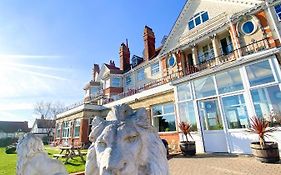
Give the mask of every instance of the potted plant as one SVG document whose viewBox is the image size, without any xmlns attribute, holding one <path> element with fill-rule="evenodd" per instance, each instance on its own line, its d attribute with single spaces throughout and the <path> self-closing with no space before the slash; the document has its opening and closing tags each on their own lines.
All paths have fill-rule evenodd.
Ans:
<svg viewBox="0 0 281 175">
<path fill-rule="evenodd" d="M 191 125 L 187 122 L 180 122 L 178 125 L 180 129 L 183 133 L 185 136 L 186 141 L 181 141 L 180 144 L 180 148 L 182 152 L 182 153 L 184 156 L 188 155 L 192 156 L 196 154 L 196 150 L 195 141 L 189 141 L 188 139 L 188 135 L 193 139 L 190 133 L 191 131 L 192 125 Z"/>
<path fill-rule="evenodd" d="M 259 138 L 259 142 L 252 142 L 251 145 L 252 152 L 256 159 L 262 162 L 268 163 L 272 163 L 277 162 L 280 160 L 278 146 L 279 145 L 275 142 L 271 142 L 265 141 L 265 137 L 271 136 L 270 135 L 270 133 L 277 130 L 276 128 L 270 128 L 269 126 L 269 122 L 261 118 L 254 116 L 255 117 L 251 118 L 251 128 L 248 130 L 251 132 L 258 134 Z"/>
</svg>

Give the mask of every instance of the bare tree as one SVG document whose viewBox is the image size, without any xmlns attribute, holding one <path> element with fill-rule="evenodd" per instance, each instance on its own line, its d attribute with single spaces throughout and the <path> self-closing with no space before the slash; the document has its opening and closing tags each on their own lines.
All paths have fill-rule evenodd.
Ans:
<svg viewBox="0 0 281 175">
<path fill-rule="evenodd" d="M 39 101 L 41 102 L 37 102 L 34 106 L 34 113 L 40 116 L 42 120 L 40 120 L 41 124 L 45 126 L 44 127 L 46 131 L 48 137 L 50 136 L 55 126 L 55 123 L 56 115 L 62 112 L 64 107 L 65 106 L 61 103 L 59 102 L 51 103 L 53 102 L 49 102 Z"/>
</svg>

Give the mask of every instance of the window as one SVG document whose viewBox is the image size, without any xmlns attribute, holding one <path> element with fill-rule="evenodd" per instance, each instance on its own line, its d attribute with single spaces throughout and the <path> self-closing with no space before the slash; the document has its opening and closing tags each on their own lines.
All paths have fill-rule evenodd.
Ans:
<svg viewBox="0 0 281 175">
<path fill-rule="evenodd" d="M 175 65 L 176 61 L 174 57 L 172 55 L 168 60 L 168 65 L 169 67 L 173 67 Z"/>
<path fill-rule="evenodd" d="M 279 21 L 281 21 L 281 4 L 279 4 L 275 6 L 275 11 Z"/>
<path fill-rule="evenodd" d="M 215 75 L 218 89 L 219 94 L 221 94 L 236 91 L 241 90 L 243 89 L 243 85 L 240 73 L 238 69 L 234 69 L 236 70 L 231 70 Z"/>
<path fill-rule="evenodd" d="M 223 97 L 222 99 L 224 112 L 227 120 L 228 127 L 229 129 L 244 128 L 248 128 L 249 126 L 249 121 L 246 107 L 244 98 L 242 94 L 238 95 L 226 97 Z"/>
<path fill-rule="evenodd" d="M 263 117 L 269 121 L 275 123 L 279 121 L 280 123 L 281 119 L 280 117 L 281 109 L 281 94 L 280 87 L 278 86 L 272 86 L 270 87 L 262 88 L 251 90 L 252 99 L 253 101 L 256 114 L 259 117 Z M 275 116 L 276 115 L 270 116 L 273 114 L 271 113 L 279 114 Z"/>
<path fill-rule="evenodd" d="M 70 122 L 68 121 L 64 122 L 63 123 L 63 129 L 62 132 L 63 130 L 62 134 L 63 139 L 64 138 L 68 138 L 70 135 Z"/>
<path fill-rule="evenodd" d="M 207 22 L 205 21 L 209 20 L 209 17 L 208 12 L 204 11 L 199 13 L 195 15 L 193 15 L 195 16 L 191 18 L 188 23 L 189 29 L 190 30 L 199 25 L 202 23 Z"/>
<path fill-rule="evenodd" d="M 271 68 L 271 67 L 268 60 L 260 62 L 247 66 L 246 65 L 246 70 L 248 75 L 249 81 L 251 86 L 254 86 L 267 83 L 273 82 L 275 81 L 274 78 Z"/>
<path fill-rule="evenodd" d="M 139 80 L 140 81 L 145 79 L 145 76 L 144 69 L 140 69 L 137 73 L 137 80 Z"/>
<path fill-rule="evenodd" d="M 121 87 L 121 83 L 120 78 L 116 78 L 118 77 L 112 79 L 112 87 Z"/>
<path fill-rule="evenodd" d="M 80 133 L 80 119 L 76 119 L 74 122 L 74 137 L 79 137 Z"/>
<path fill-rule="evenodd" d="M 193 131 L 197 131 L 197 124 L 195 116 L 194 107 L 193 102 L 191 101 L 187 102 L 183 102 L 178 104 L 178 108 L 179 112 L 180 121 L 182 121 L 190 123 L 192 125 L 191 130 Z"/>
<path fill-rule="evenodd" d="M 91 95 L 97 95 L 98 91 L 98 87 L 91 87 Z"/>
<path fill-rule="evenodd" d="M 159 72 L 159 62 L 152 64 L 151 67 L 151 74 L 152 76 L 158 74 Z"/>
<path fill-rule="evenodd" d="M 158 132 L 163 132 L 176 131 L 175 120 L 174 104 L 172 103 L 168 103 L 166 104 L 153 106 L 152 109 L 152 114 L 153 118 L 152 125 L 156 128 Z"/>
<path fill-rule="evenodd" d="M 256 27 L 252 20 L 247 20 L 249 21 L 244 22 L 241 27 L 242 31 L 245 35 L 250 35 L 255 32 Z"/>
<path fill-rule="evenodd" d="M 61 130 L 61 125 L 58 123 L 56 127 L 56 138 L 60 138 L 61 132 L 60 134 Z"/>
<path fill-rule="evenodd" d="M 211 96 L 216 95 L 215 85 L 214 84 L 213 77 L 209 76 L 210 77 L 205 77 L 194 81 L 195 93 L 197 98 L 201 98 Z"/>
<path fill-rule="evenodd" d="M 214 52 L 212 43 L 209 44 L 202 47 L 202 50 L 200 50 L 199 57 L 199 61 L 200 63 L 204 63 L 204 62 L 214 58 L 215 56 L 214 57 Z"/>
<path fill-rule="evenodd" d="M 190 84 L 191 83 L 185 83 L 183 84 L 182 84 L 178 86 L 177 87 L 177 93 L 178 101 L 182 101 L 189 100 L 191 99 Z"/>
<path fill-rule="evenodd" d="M 87 122 L 89 122 L 88 126 L 89 124 L 88 133 L 89 136 L 92 130 L 92 124 L 93 118 L 92 117 L 88 119 L 90 120 Z"/>
<path fill-rule="evenodd" d="M 127 86 L 131 85 L 132 80 L 131 82 L 131 76 L 127 76 L 125 79 L 126 82 L 125 82 Z"/>
</svg>

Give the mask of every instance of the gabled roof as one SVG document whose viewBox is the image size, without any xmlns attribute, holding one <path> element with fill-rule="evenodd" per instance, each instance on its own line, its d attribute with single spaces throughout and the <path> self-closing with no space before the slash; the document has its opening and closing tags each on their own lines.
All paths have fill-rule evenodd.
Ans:
<svg viewBox="0 0 281 175">
<path fill-rule="evenodd" d="M 28 132 L 31 130 L 28 127 L 28 122 L 22 122 L 6 121 L 0 121 L 0 131 L 7 133 L 24 132 Z"/>
<path fill-rule="evenodd" d="M 123 72 L 123 71 L 119 69 L 121 68 L 119 68 L 114 65 L 106 64 L 107 63 L 103 64 L 109 69 L 110 73 L 115 74 L 122 74 Z"/>
<path fill-rule="evenodd" d="M 43 119 L 36 119 L 34 124 L 33 127 L 36 123 L 37 124 L 37 128 L 55 128 L 55 120 Z"/>
<path fill-rule="evenodd" d="M 233 12 L 234 13 L 239 12 L 239 10 L 243 10 L 247 8 L 250 8 L 254 6 L 263 2 L 265 1 L 257 0 L 237 0 L 233 1 L 217 0 L 187 0 L 175 23 L 174 24 L 164 45 L 160 52 L 160 57 L 162 57 L 173 49 L 181 44 L 179 40 L 182 35 L 186 30 L 188 24 L 188 20 L 196 13 L 199 13 L 196 11 L 199 5 L 200 6 L 206 8 L 206 10 L 221 11 L 225 11 L 225 13 L 229 16 L 231 16 Z M 212 5 L 217 5 L 216 9 L 212 8 L 211 6 L 208 10 L 208 5 L 203 5 L 206 4 L 208 3 Z M 222 4 L 229 6 L 225 8 L 223 8 Z"/>
</svg>

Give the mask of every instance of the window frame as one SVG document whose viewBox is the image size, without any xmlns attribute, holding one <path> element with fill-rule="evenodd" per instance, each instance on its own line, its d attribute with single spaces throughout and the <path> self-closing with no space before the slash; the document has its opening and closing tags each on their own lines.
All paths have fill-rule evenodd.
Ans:
<svg viewBox="0 0 281 175">
<path fill-rule="evenodd" d="M 159 74 L 160 70 L 160 66 L 159 62 L 154 62 L 156 63 L 152 63 L 150 67 L 151 69 L 151 76 Z"/>
<path fill-rule="evenodd" d="M 151 109 L 151 114 L 152 126 L 156 128 L 157 129 L 159 133 L 166 133 L 173 132 L 177 132 L 177 125 L 176 127 L 177 121 L 176 112 L 176 108 L 174 103 L 165 103 L 161 104 L 157 104 L 152 106 Z M 159 131 L 159 125 L 158 128 L 155 126 L 154 125 L 154 118 L 162 117 L 166 116 L 170 116 L 173 115 L 174 117 L 175 126 L 175 130 L 173 131 Z M 171 113 L 164 113 L 164 106 L 166 105 L 173 105 L 173 112 Z M 157 115 L 154 115 L 153 112 L 153 107 L 161 107 L 161 109 L 162 113 Z"/>
<path fill-rule="evenodd" d="M 144 68 L 141 68 L 141 69 L 137 71 L 137 79 L 138 81 L 142 81 L 146 79 L 145 77 L 145 73 Z"/>
<path fill-rule="evenodd" d="M 126 86 L 130 86 L 132 83 L 132 79 L 131 75 L 129 75 L 125 77 L 125 84 Z M 128 80 L 129 80 L 129 81 L 128 82 Z"/>
<path fill-rule="evenodd" d="M 121 81 L 121 77 L 112 77 L 111 82 L 111 87 L 121 87 L 122 85 Z M 118 85 L 116 84 L 117 82 L 118 79 Z"/>
<path fill-rule="evenodd" d="M 188 22 L 188 26 L 189 30 L 191 30 L 195 28 L 201 24 L 209 20 L 210 18 L 209 19 L 209 15 L 208 11 L 202 11 L 198 13 L 193 16 Z M 203 20 L 203 14 L 207 14 L 207 19 L 205 20 Z M 199 23 L 197 25 L 196 23 L 196 19 L 200 19 Z M 193 26 L 190 26 L 190 24 L 193 24 Z"/>
<path fill-rule="evenodd" d="M 74 122 L 73 129 L 74 127 L 73 132 L 73 137 L 75 138 L 79 138 L 80 136 L 80 128 L 81 124 L 80 119 L 75 119 Z M 76 131 L 75 133 L 77 127 L 78 129 L 79 127 L 78 134 L 79 135 L 76 135 Z"/>
<path fill-rule="evenodd" d="M 62 138 L 70 138 L 70 121 L 65 121 L 63 122 L 62 131 Z M 65 131 L 67 131 L 67 133 L 65 136 Z M 67 123 L 67 127 L 66 125 Z"/>
<path fill-rule="evenodd" d="M 277 17 L 278 20 L 281 21 L 281 4 L 278 4 L 274 6 L 275 13 Z M 278 13 L 277 8 L 278 6 L 280 10 Z M 280 15 L 280 16 L 279 17 L 279 15 Z"/>
</svg>

